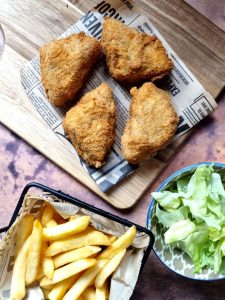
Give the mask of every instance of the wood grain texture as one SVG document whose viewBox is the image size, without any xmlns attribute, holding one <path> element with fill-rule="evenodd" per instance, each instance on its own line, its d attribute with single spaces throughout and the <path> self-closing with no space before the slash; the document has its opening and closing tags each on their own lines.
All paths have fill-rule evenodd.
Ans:
<svg viewBox="0 0 225 300">
<path fill-rule="evenodd" d="M 1 78 L 0 87 L 0 96 L 1 100 L 0 121 L 42 153 L 107 201 L 114 206 L 121 209 L 130 207 L 134 204 L 165 166 L 168 159 L 176 150 L 182 139 L 171 145 L 166 155 L 164 152 L 158 155 L 159 159 L 155 158 L 145 164 L 106 194 L 102 193 L 80 165 L 58 139 L 36 111 L 25 95 L 21 85 L 19 72 L 22 65 L 34 56 L 38 54 L 38 50 L 41 45 L 58 36 L 68 27 L 78 20 L 81 15 L 80 9 L 85 10 L 85 5 L 93 5 L 94 1 L 80 2 L 73 1 L 79 8 L 78 10 L 72 3 L 62 0 L 56 2 L 41 0 L 35 2 L 27 0 L 1 0 L 0 21 L 3 25 L 6 37 L 6 46 L 0 66 L 0 74 Z M 163 6 L 164 1 L 159 1 L 159 10 L 153 0 L 147 10 L 151 9 L 151 16 L 152 20 L 156 19 L 157 26 L 171 44 L 174 38 L 168 35 L 168 25 L 177 27 L 177 20 L 171 17 L 173 11 L 170 12 L 166 25 L 163 20 L 163 24 L 156 17 L 168 8 Z M 214 60 L 214 70 L 216 67 L 220 71 L 222 64 L 221 60 L 222 54 L 221 52 L 221 57 L 216 53 L 217 61 Z M 214 40 L 217 41 L 221 37 L 225 35 L 216 28 L 213 27 Z M 210 87 L 214 95 L 218 94 L 222 87 L 222 83 L 217 86 L 213 83 Z M 176 31 L 183 35 L 187 35 L 185 29 L 182 28 Z M 179 55 L 180 41 L 174 48 Z M 195 48 L 198 53 L 199 44 L 195 39 Z M 177 2 L 179 1 L 174 0 L 175 5 L 175 9 L 179 8 Z M 211 23 L 208 23 L 208 31 L 210 31 Z M 143 7 L 150 4 L 143 2 Z M 192 10 L 190 10 L 191 15 L 196 13 Z M 198 72 L 200 78 L 202 72 Z M 186 53 L 188 48 L 186 44 Z M 207 63 L 211 66 L 211 62 Z"/>
</svg>

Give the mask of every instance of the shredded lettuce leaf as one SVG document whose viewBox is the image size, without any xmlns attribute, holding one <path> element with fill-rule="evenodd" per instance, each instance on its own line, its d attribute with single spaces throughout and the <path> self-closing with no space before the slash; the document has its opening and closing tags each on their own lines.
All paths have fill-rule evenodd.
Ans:
<svg viewBox="0 0 225 300">
<path fill-rule="evenodd" d="M 163 224 L 164 227 L 168 228 L 174 224 L 175 223 L 183 220 L 187 220 L 189 211 L 188 207 L 184 206 L 181 207 L 171 212 L 163 211 L 165 210 L 160 209 L 158 203 L 156 206 L 156 215 L 159 221 L 159 223 Z"/>
<path fill-rule="evenodd" d="M 162 193 L 154 193 L 153 191 L 152 195 L 157 201 L 159 204 L 161 206 L 166 210 L 169 212 L 171 212 L 178 208 L 180 205 L 181 204 L 180 199 L 180 193 L 174 193 L 169 191 L 165 191 Z"/>
<path fill-rule="evenodd" d="M 168 244 L 185 239 L 188 236 L 192 233 L 196 231 L 196 226 L 192 221 L 188 220 L 183 220 L 175 223 L 165 232 L 165 236 L 164 234 L 166 244 Z"/>
<path fill-rule="evenodd" d="M 215 273 L 225 274 L 225 190 L 221 175 L 214 170 L 213 165 L 202 165 L 195 169 L 194 175 L 187 175 L 183 178 L 177 179 L 168 189 L 161 192 L 156 192 L 152 193 L 153 198 L 157 201 L 155 211 L 158 222 L 164 227 L 164 237 L 165 243 L 182 250 L 191 258 L 194 265 L 194 273 L 201 273 L 204 267 L 208 267 L 213 269 Z"/>
</svg>

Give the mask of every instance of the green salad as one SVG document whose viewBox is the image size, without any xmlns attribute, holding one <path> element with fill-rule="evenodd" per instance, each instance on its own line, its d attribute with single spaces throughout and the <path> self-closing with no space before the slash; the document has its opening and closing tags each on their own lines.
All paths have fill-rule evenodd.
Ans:
<svg viewBox="0 0 225 300">
<path fill-rule="evenodd" d="M 194 273 L 201 273 L 204 267 L 210 267 L 216 273 L 225 274 L 225 191 L 223 181 L 220 174 L 215 171 L 213 166 L 201 165 L 196 170 L 192 176 L 187 176 L 177 180 L 168 189 L 161 192 L 154 192 L 152 195 L 156 201 L 156 214 L 158 221 L 163 227 L 164 239 L 165 243 L 182 250 L 191 258 L 194 265 Z"/>
</svg>

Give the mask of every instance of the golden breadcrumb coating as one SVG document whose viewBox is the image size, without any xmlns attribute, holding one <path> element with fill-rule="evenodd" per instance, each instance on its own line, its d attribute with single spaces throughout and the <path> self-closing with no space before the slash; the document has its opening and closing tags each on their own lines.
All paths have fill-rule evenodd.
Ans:
<svg viewBox="0 0 225 300">
<path fill-rule="evenodd" d="M 127 122 L 122 138 L 121 143 L 122 151 L 125 158 L 129 163 L 136 164 L 141 162 L 155 154 L 159 150 L 168 144 L 172 139 L 175 133 L 179 119 L 172 105 L 170 94 L 158 88 L 152 83 L 144 83 L 138 90 L 135 86 L 130 92 L 133 97 L 131 101 L 130 110 L 130 117 Z"/>
<path fill-rule="evenodd" d="M 153 81 L 161 78 L 172 70 L 173 65 L 171 60 L 168 56 L 160 40 L 153 36 L 143 33 L 138 32 L 136 29 L 128 27 L 117 20 L 107 17 L 103 25 L 101 44 L 103 51 L 106 57 L 106 61 L 110 72 L 113 77 L 119 81 L 130 83 L 135 83 L 144 80 Z"/>
<path fill-rule="evenodd" d="M 62 107 L 75 98 L 76 94 L 84 84 L 91 69 L 94 64 L 100 56 L 101 52 L 100 44 L 96 39 L 86 35 L 82 31 L 81 33 L 72 35 L 66 38 L 58 40 L 54 40 L 48 44 L 41 47 L 40 52 L 41 76 L 43 85 L 45 89 L 49 101 L 56 106 Z"/>
<path fill-rule="evenodd" d="M 115 104 L 112 91 L 110 87 L 106 83 L 102 83 L 100 86 L 85 94 L 77 104 L 71 109 L 67 113 L 63 123 L 63 127 L 66 134 L 80 156 L 89 164 L 98 168 L 104 165 L 106 156 L 114 142 L 115 136 Z"/>
</svg>

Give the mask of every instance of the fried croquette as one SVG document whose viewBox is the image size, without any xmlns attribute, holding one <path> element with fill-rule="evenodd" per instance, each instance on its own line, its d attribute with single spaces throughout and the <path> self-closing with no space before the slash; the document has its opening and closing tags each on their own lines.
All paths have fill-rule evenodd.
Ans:
<svg viewBox="0 0 225 300">
<path fill-rule="evenodd" d="M 136 87 L 132 88 L 130 92 L 133 97 L 132 98 L 130 108 L 130 117 L 127 122 L 125 128 L 121 141 L 121 146 L 124 157 L 129 163 L 134 164 L 140 163 L 146 159 L 151 157 L 159 150 L 168 144 L 172 139 L 176 131 L 178 121 L 178 117 L 172 105 L 170 94 L 165 91 L 156 87 L 153 83 L 144 83 L 138 90 Z"/>
<path fill-rule="evenodd" d="M 64 130 L 69 140 L 71 141 L 77 152 L 87 163 L 97 168 L 102 167 L 105 163 L 106 156 L 114 142 L 115 136 L 115 104 L 112 91 L 110 87 L 106 83 L 102 83 L 100 86 L 85 94 L 77 104 L 67 112 L 63 125 Z"/>
<path fill-rule="evenodd" d="M 119 81 L 129 83 L 136 83 L 144 80 L 153 81 L 160 79 L 165 75 L 171 72 L 173 65 L 171 60 L 168 56 L 160 40 L 153 36 L 143 33 L 138 32 L 136 29 L 128 27 L 117 20 L 107 17 L 103 25 L 101 44 L 103 51 L 106 57 L 106 62 L 112 76 Z"/>
<path fill-rule="evenodd" d="M 54 40 L 48 44 L 41 47 L 40 52 L 41 76 L 42 82 L 48 98 L 50 102 L 56 106 L 62 107 L 75 98 L 76 94 L 84 84 L 92 67 L 100 56 L 101 52 L 100 44 L 97 39 L 88 36 L 83 32 L 78 34 L 74 34 L 64 39 Z"/>
</svg>

